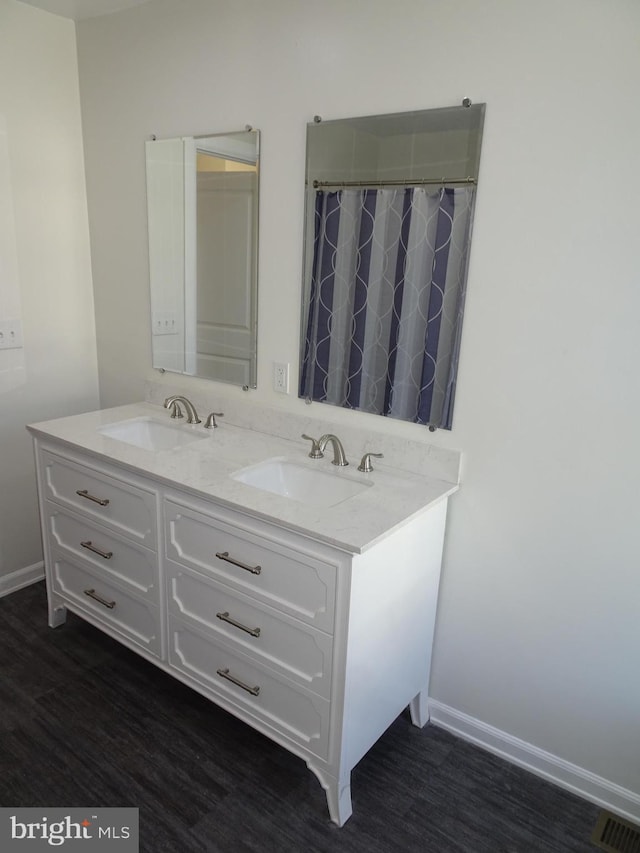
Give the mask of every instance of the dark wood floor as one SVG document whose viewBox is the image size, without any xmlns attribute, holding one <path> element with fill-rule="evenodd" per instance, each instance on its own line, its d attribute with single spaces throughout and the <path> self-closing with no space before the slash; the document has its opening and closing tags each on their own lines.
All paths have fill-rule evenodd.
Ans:
<svg viewBox="0 0 640 853">
<path fill-rule="evenodd" d="M 352 773 L 353 816 L 341 830 L 329 822 L 324 793 L 304 763 L 73 615 L 57 630 L 47 628 L 44 584 L 37 584 L 0 599 L 0 806 L 139 807 L 142 853 L 217 853 L 327 851 L 382 853 L 405 851 L 443 853 L 568 853 L 572 851 L 598 851 L 589 841 L 599 809 L 435 727 L 415 728 L 401 715 Z"/>
</svg>

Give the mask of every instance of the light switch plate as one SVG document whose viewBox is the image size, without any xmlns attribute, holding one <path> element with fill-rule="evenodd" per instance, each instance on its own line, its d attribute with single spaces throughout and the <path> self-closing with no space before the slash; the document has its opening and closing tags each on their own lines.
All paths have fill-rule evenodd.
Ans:
<svg viewBox="0 0 640 853">
<path fill-rule="evenodd" d="M 153 312 L 152 317 L 152 335 L 177 335 L 179 330 L 176 315 L 168 312 Z"/>
</svg>

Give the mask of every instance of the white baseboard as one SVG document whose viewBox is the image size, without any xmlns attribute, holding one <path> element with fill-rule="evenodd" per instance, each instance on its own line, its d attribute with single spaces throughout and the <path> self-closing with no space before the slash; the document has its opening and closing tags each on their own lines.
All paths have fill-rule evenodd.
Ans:
<svg viewBox="0 0 640 853">
<path fill-rule="evenodd" d="M 40 562 L 0 577 L 0 598 L 20 589 L 44 579 L 45 575 L 44 568 L 44 562 Z"/>
<path fill-rule="evenodd" d="M 640 823 L 640 795 L 635 793 L 580 767 L 439 702 L 429 699 L 430 722 L 451 732 L 565 789 L 636 823 Z"/>
</svg>

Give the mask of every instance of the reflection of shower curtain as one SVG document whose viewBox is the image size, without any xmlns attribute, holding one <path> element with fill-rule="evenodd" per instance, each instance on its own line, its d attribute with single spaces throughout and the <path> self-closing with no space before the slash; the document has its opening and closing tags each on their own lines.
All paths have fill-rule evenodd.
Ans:
<svg viewBox="0 0 640 853">
<path fill-rule="evenodd" d="M 300 394 L 309 399 L 450 429 L 463 308 L 466 270 L 474 196 L 474 188 L 428 190 L 423 187 L 395 189 L 322 191 L 316 192 L 314 251 L 310 292 L 305 306 L 306 324 Z"/>
</svg>

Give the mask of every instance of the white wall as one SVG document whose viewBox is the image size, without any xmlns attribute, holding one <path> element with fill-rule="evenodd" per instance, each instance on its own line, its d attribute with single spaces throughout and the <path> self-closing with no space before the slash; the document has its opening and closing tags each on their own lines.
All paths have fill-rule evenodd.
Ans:
<svg viewBox="0 0 640 853">
<path fill-rule="evenodd" d="M 488 103 L 454 429 L 425 439 L 465 451 L 463 490 L 451 501 L 431 694 L 440 703 L 602 777 L 640 798 L 638 722 L 640 718 L 638 512 L 640 385 L 638 218 L 640 115 L 636 107 L 640 64 L 640 4 L 635 0 L 384 0 L 269 0 L 159 0 L 131 10 L 78 25 L 80 78 L 87 171 L 102 403 L 108 406 L 141 398 L 143 379 L 151 377 L 143 140 L 182 134 L 233 131 L 249 123 L 262 130 L 258 389 L 252 399 L 301 411 L 302 402 L 270 392 L 272 361 L 298 362 L 305 125 L 317 113 L 328 118 L 453 105 L 465 96 Z M 208 389 L 215 409 L 216 386 L 166 375 L 168 389 Z M 426 435 L 418 426 L 390 422 L 387 429 L 410 439 Z M 368 416 L 338 411 L 341 422 L 369 424 Z"/>
<path fill-rule="evenodd" d="M 6 119 L 19 288 L 24 336 L 24 373 L 20 383 L 0 393 L 0 595 L 20 583 L 42 560 L 32 447 L 24 424 L 95 408 L 98 398 L 95 336 L 75 38 L 74 23 L 11 0 L 0 0 L 0 112 Z"/>
</svg>

